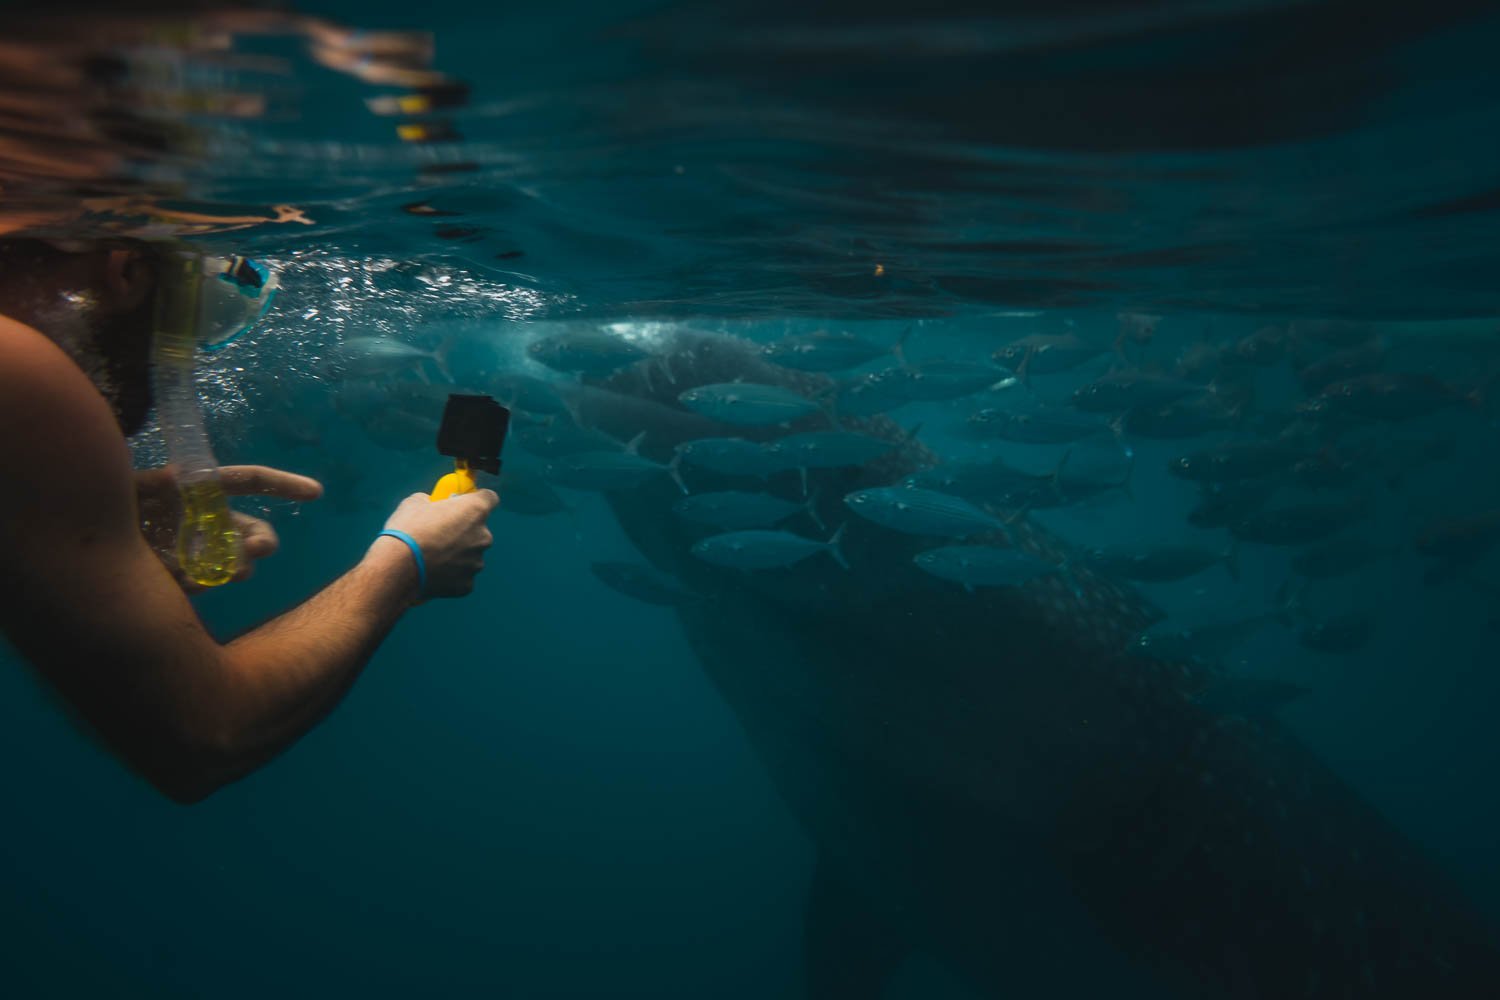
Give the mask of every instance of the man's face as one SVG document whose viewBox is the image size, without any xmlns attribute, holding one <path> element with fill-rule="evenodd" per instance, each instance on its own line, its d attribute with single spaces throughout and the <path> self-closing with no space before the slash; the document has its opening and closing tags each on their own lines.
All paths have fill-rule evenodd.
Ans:
<svg viewBox="0 0 1500 1000">
<path fill-rule="evenodd" d="M 151 410 L 151 348 L 156 267 L 153 258 L 139 250 L 112 248 L 67 255 L 25 284 L 32 302 L 31 324 L 51 338 L 75 361 L 109 402 L 125 435 L 139 432 Z"/>
</svg>

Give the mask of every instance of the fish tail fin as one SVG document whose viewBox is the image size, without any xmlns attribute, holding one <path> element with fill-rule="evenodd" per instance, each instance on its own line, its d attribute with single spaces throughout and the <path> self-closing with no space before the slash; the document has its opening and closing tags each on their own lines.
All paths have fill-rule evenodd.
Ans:
<svg viewBox="0 0 1500 1000">
<path fill-rule="evenodd" d="M 647 434 L 647 432 L 643 430 L 636 435 L 623 445 L 624 452 L 633 455 L 639 455 L 639 449 Z"/>
<path fill-rule="evenodd" d="M 1025 518 L 1028 512 L 1028 508 L 1025 505 L 1011 510 L 1002 515 L 1002 520 L 1004 524 L 1008 526 L 1013 525 Z"/>
<path fill-rule="evenodd" d="M 825 544 L 830 555 L 843 569 L 847 570 L 851 568 L 845 557 L 841 547 L 841 543 L 848 522 L 844 522 L 833 534 Z"/>
<path fill-rule="evenodd" d="M 1079 575 L 1078 561 L 1074 552 L 1066 554 L 1054 564 L 1050 572 L 1058 575 L 1074 598 L 1082 603 L 1087 601 L 1088 593 Z"/>
<path fill-rule="evenodd" d="M 1062 499 L 1064 495 L 1062 478 L 1063 472 L 1073 455 L 1073 448 L 1070 446 L 1059 460 L 1049 478 L 1049 482 L 1054 498 Z"/>
<path fill-rule="evenodd" d="M 1305 583 L 1296 583 L 1292 579 L 1280 584 L 1276 592 L 1275 603 L 1270 616 L 1281 625 L 1288 628 L 1294 627 L 1296 619 L 1304 610 Z"/>
<path fill-rule="evenodd" d="M 1026 385 L 1030 385 L 1030 365 L 1036 350 L 1034 346 L 1028 347 L 1020 365 L 1015 369 L 1016 376 Z"/>
<path fill-rule="evenodd" d="M 806 466 L 800 466 L 799 471 L 802 496 L 805 498 L 809 496 L 808 470 Z"/>
<path fill-rule="evenodd" d="M 587 426 L 582 419 L 582 400 L 580 395 L 572 395 L 565 397 L 559 392 L 559 397 L 565 411 L 569 418 L 575 426 L 582 428 Z"/>
<path fill-rule="evenodd" d="M 815 491 L 805 501 L 803 508 L 809 517 L 817 526 L 822 531 L 826 531 L 826 525 L 817 512 L 817 503 L 821 495 L 819 491 Z"/>
<path fill-rule="evenodd" d="M 907 366 L 907 361 L 905 355 L 905 346 L 910 336 L 914 329 L 915 324 L 908 324 L 898 337 L 891 349 L 891 353 L 894 355 L 900 365 Z"/>
<path fill-rule="evenodd" d="M 1500 384 L 1500 371 L 1489 376 L 1465 396 L 1465 400 L 1472 409 L 1481 413 L 1493 410 L 1491 404 L 1495 397 L 1495 390 Z"/>
<path fill-rule="evenodd" d="M 1223 556 L 1224 566 L 1231 579 L 1236 582 L 1240 581 L 1241 577 L 1239 558 L 1240 545 L 1237 538 L 1230 543 Z"/>
<path fill-rule="evenodd" d="M 1006 545 L 1014 547 L 1015 539 L 1011 526 L 1018 517 L 1024 514 L 1024 510 L 1019 512 L 1003 510 L 988 503 L 982 503 L 978 506 L 990 519 L 994 527 L 1002 536 Z"/>
<path fill-rule="evenodd" d="M 668 474 L 674 483 L 684 495 L 689 495 L 690 491 L 681 475 L 682 455 L 681 451 L 674 451 L 673 457 L 668 463 L 666 467 Z"/>
<path fill-rule="evenodd" d="M 445 381 L 450 384 L 456 384 L 450 364 L 452 352 L 458 342 L 458 335 L 450 333 L 445 335 L 431 354 L 431 360 Z"/>
<path fill-rule="evenodd" d="M 1065 562 L 1058 570 L 1065 580 L 1070 593 L 1078 601 L 1082 604 L 1088 602 L 1088 592 L 1069 562 Z"/>
<path fill-rule="evenodd" d="M 1073 451 L 1073 447 L 1067 448 L 1055 467 L 1050 478 L 1055 489 L 1061 485 L 1061 478 L 1063 471 L 1072 457 Z"/>
<path fill-rule="evenodd" d="M 1254 383 L 1249 383 L 1233 394 L 1232 400 L 1229 406 L 1229 416 L 1236 429 L 1241 428 L 1248 419 L 1255 404 L 1257 394 Z"/>
<path fill-rule="evenodd" d="M 820 388 L 807 397 L 812 402 L 816 403 L 833 428 L 837 429 L 839 426 L 837 408 L 837 402 L 839 385 L 837 381 L 830 380 L 829 384 Z"/>
</svg>

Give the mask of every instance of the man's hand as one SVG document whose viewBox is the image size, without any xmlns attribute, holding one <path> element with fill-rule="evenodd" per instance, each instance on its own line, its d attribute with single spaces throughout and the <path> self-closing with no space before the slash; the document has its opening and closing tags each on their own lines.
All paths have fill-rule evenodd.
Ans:
<svg viewBox="0 0 1500 1000">
<path fill-rule="evenodd" d="M 175 469 L 168 467 L 137 472 L 135 476 L 141 529 L 149 544 L 186 592 L 195 593 L 205 589 L 182 573 L 177 561 L 177 536 L 181 513 Z M 264 496 L 296 501 L 314 500 L 322 496 L 322 486 L 311 478 L 262 466 L 226 466 L 219 470 L 220 483 L 228 496 Z M 244 559 L 233 580 L 240 581 L 252 576 L 255 562 L 274 554 L 279 547 L 279 539 L 271 525 L 260 519 L 233 510 L 232 516 L 242 538 Z"/>
<path fill-rule="evenodd" d="M 193 802 L 269 761 L 327 715 L 354 683 L 380 642 L 411 602 L 409 555 L 392 539 L 304 603 L 224 644 L 210 634 L 143 534 L 137 474 L 114 414 L 103 396 L 67 355 L 38 332 L 0 318 L 0 482 L 0 631 L 94 728 L 110 748 L 175 801 Z M 224 470 L 228 492 L 310 500 L 320 494 L 317 482 L 254 467 Z M 175 530 L 175 486 L 169 473 L 144 476 L 153 522 Z M 274 536 L 257 530 L 247 541 L 252 559 L 274 550 Z M 429 504 L 450 516 L 479 499 Z M 421 519 L 424 544 L 441 536 Z M 88 481 L 75 485 L 79 468 L 88 470 Z"/>
<path fill-rule="evenodd" d="M 483 569 L 483 555 L 494 539 L 484 522 L 500 501 L 497 494 L 487 489 L 479 490 L 435 502 L 425 493 L 413 494 L 401 503 L 384 527 L 404 531 L 417 541 L 422 550 L 428 573 L 427 586 L 423 598 L 466 596 L 473 591 L 475 577 Z M 388 537 L 377 538 L 377 543 L 400 547 L 403 543 Z"/>
</svg>

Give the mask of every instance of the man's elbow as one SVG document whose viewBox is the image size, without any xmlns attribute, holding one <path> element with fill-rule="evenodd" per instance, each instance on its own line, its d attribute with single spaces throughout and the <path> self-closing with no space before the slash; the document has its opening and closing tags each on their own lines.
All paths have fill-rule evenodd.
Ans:
<svg viewBox="0 0 1500 1000">
<path fill-rule="evenodd" d="M 156 762 L 152 766 L 137 768 L 142 776 L 163 796 L 178 805 L 193 805 L 203 801 L 220 789 L 233 782 L 240 775 L 225 768 L 214 766 L 210 761 L 198 758 L 189 751 L 177 751 L 169 762 Z"/>
<path fill-rule="evenodd" d="M 185 806 L 195 805 L 205 800 L 228 782 L 218 782 L 176 775 L 146 775 L 147 779 L 154 788 L 174 804 Z"/>
<path fill-rule="evenodd" d="M 201 802 L 220 789 L 232 783 L 251 769 L 242 763 L 242 756 L 236 749 L 236 741 L 221 730 L 205 731 L 180 731 L 153 755 L 151 761 L 139 768 L 147 781 L 166 798 L 179 805 L 192 805 Z"/>
</svg>

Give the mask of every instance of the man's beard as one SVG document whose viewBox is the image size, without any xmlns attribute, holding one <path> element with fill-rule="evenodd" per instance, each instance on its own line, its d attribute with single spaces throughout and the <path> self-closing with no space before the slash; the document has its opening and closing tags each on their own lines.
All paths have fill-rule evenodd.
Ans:
<svg viewBox="0 0 1500 1000">
<path fill-rule="evenodd" d="M 110 405 L 122 432 L 127 436 L 135 435 L 144 425 L 152 407 L 151 361 L 152 297 L 130 312 L 105 315 L 78 297 L 69 296 L 54 307 L 41 310 L 37 318 L 37 328 L 55 342 L 89 378 Z"/>
</svg>

